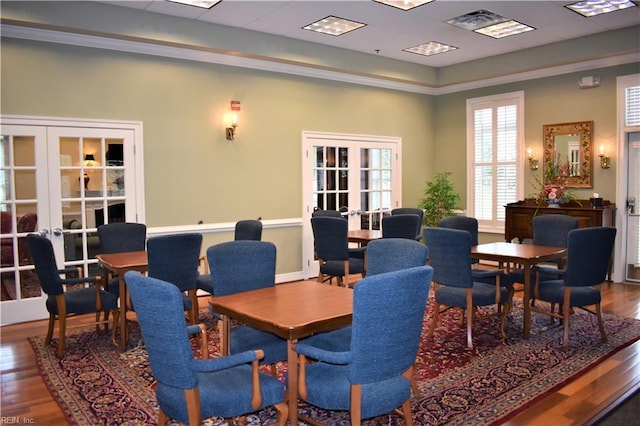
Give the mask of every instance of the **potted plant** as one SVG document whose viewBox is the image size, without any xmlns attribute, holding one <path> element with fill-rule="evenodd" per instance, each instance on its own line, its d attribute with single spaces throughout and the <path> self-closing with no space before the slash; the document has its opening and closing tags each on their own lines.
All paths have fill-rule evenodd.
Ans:
<svg viewBox="0 0 640 426">
<path fill-rule="evenodd" d="M 449 179 L 450 172 L 442 172 L 435 175 L 434 179 L 429 181 L 424 192 L 424 197 L 420 202 L 418 206 L 424 210 L 423 226 L 437 226 L 442 218 L 455 215 L 454 211 L 458 208 L 457 204 L 461 199 L 453 184 Z"/>
</svg>

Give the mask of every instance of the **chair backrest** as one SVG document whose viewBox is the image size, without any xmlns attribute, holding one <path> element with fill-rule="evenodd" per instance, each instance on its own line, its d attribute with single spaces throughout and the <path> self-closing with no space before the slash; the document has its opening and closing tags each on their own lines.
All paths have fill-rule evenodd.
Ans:
<svg viewBox="0 0 640 426">
<path fill-rule="evenodd" d="M 222 243 L 207 248 L 207 255 L 211 277 L 214 286 L 215 296 L 222 296 L 250 290 L 275 286 L 276 249 L 272 242 L 244 240 L 246 241 L 234 241 Z"/>
<path fill-rule="evenodd" d="M 51 241 L 49 239 L 37 234 L 29 234 L 26 238 L 27 244 L 32 257 L 37 275 L 41 286 L 44 292 L 49 295 L 60 295 L 64 292 L 61 279 L 59 274 L 54 251 Z"/>
<path fill-rule="evenodd" d="M 351 352 L 353 356 L 349 371 L 349 378 L 352 383 L 361 383 L 380 382 L 406 372 L 414 363 L 417 355 L 425 311 L 433 270 L 430 266 L 422 266 L 366 277 L 354 287 Z M 384 327 L 380 326 L 380 313 L 384 311 L 385 321 Z"/>
<path fill-rule="evenodd" d="M 463 216 L 451 216 L 443 218 L 439 221 L 439 227 L 452 229 L 465 230 L 471 234 L 471 245 L 473 246 L 478 245 L 478 222 L 476 218 Z"/>
<path fill-rule="evenodd" d="M 203 238 L 201 234 L 192 233 L 159 236 L 150 238 L 147 243 L 148 269 L 148 276 L 172 283 L 181 291 L 185 291 L 196 288 L 196 281 L 198 274 L 198 267 L 201 248 Z"/>
<path fill-rule="evenodd" d="M 566 215 L 556 214 L 548 214 L 550 215 L 535 216 L 532 221 L 533 233 L 533 244 L 546 246 L 563 247 L 567 247 L 567 238 L 570 231 L 578 228 L 579 222 L 577 218 Z"/>
<path fill-rule="evenodd" d="M 424 234 L 425 243 L 429 249 L 429 265 L 434 268 L 433 281 L 439 284 L 453 287 L 468 288 L 473 287 L 473 281 L 471 273 L 471 236 L 469 232 L 463 230 L 435 227 L 428 227 L 424 229 Z"/>
<path fill-rule="evenodd" d="M 423 220 L 424 214 L 424 210 L 417 208 L 406 207 L 402 207 L 400 208 L 396 208 L 391 210 L 391 215 L 404 214 L 414 214 L 419 216 L 420 218 L 420 223 L 421 225 Z"/>
<path fill-rule="evenodd" d="M 605 281 L 612 252 L 616 233 L 616 228 L 612 227 L 591 227 L 587 228 L 576 229 L 569 231 L 568 236 L 567 256 L 566 273 L 564 277 L 564 285 L 573 287 L 598 285 Z"/>
<path fill-rule="evenodd" d="M 251 240 L 260 241 L 262 236 L 263 225 L 261 221 L 257 220 L 241 220 L 236 223 L 235 227 L 234 240 Z"/>
<path fill-rule="evenodd" d="M 193 361 L 193 355 L 186 327 L 182 295 L 175 285 L 155 278 L 144 276 L 137 272 L 130 271 L 125 274 L 128 289 L 130 293 L 147 352 L 153 377 L 161 384 L 181 389 L 190 389 L 196 386 L 198 382 L 195 372 L 190 368 Z"/>
<path fill-rule="evenodd" d="M 419 229 L 421 225 L 421 220 L 419 216 L 414 214 L 395 214 L 397 215 L 386 216 L 382 218 L 382 238 L 403 238 L 415 240 L 419 233 Z"/>
<path fill-rule="evenodd" d="M 312 217 L 327 216 L 329 217 L 344 218 L 340 212 L 336 210 L 322 210 L 318 209 L 320 210 L 314 210 L 312 213 Z"/>
<path fill-rule="evenodd" d="M 98 226 L 97 230 L 100 244 L 101 253 L 114 253 L 136 251 L 140 251 L 145 250 L 146 240 L 146 225 L 139 223 L 111 223 Z"/>
<path fill-rule="evenodd" d="M 427 246 L 415 240 L 400 238 L 383 238 L 369 242 L 366 249 L 367 257 L 367 276 L 370 276 L 425 265 L 428 257 L 428 250 Z"/>
<path fill-rule="evenodd" d="M 342 218 L 322 216 L 311 217 L 311 220 L 317 256 L 317 257 L 326 261 L 339 260 L 348 260 L 349 256 L 348 241 L 348 222 Z"/>
</svg>

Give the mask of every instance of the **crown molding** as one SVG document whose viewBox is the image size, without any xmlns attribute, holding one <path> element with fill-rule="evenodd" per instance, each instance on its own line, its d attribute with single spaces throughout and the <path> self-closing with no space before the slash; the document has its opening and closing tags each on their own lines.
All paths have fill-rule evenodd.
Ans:
<svg viewBox="0 0 640 426">
<path fill-rule="evenodd" d="M 4 37 L 118 51 L 238 67 L 355 84 L 428 95 L 442 95 L 491 86 L 535 79 L 636 62 L 640 62 L 640 52 L 633 53 L 555 66 L 483 79 L 437 87 L 423 83 L 406 81 L 387 77 L 361 74 L 296 62 L 239 53 L 204 47 L 103 33 L 95 33 L 77 32 L 55 28 L 46 28 L 4 20 L 0 25 L 0 36 Z"/>
</svg>

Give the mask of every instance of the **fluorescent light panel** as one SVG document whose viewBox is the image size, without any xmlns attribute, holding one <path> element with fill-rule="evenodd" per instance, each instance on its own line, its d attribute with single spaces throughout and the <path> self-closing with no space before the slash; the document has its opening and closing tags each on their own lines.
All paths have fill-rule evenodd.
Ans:
<svg viewBox="0 0 640 426">
<path fill-rule="evenodd" d="M 168 0 L 168 1 L 176 3 L 188 5 L 202 8 L 209 9 L 221 1 L 222 0 Z"/>
<path fill-rule="evenodd" d="M 373 0 L 376 2 L 384 4 L 401 9 L 406 11 L 422 5 L 428 3 L 432 2 L 433 0 L 412 1 L 402 0 Z"/>
<path fill-rule="evenodd" d="M 430 56 L 458 49 L 457 47 L 445 44 L 435 41 L 430 41 L 410 48 L 402 49 L 405 51 L 426 56 Z"/>
<path fill-rule="evenodd" d="M 303 29 L 331 35 L 338 36 L 365 26 L 366 24 L 348 20 L 343 18 L 332 16 L 327 16 L 327 17 L 303 27 Z"/>
<path fill-rule="evenodd" d="M 637 6 L 635 2 L 626 0 L 586 0 L 564 6 L 586 17 L 591 17 L 606 13 L 612 12 L 625 9 L 632 7 Z"/>
<path fill-rule="evenodd" d="M 507 21 L 485 27 L 474 30 L 476 32 L 497 39 L 515 35 L 534 30 L 535 28 L 526 25 L 514 20 Z"/>
</svg>

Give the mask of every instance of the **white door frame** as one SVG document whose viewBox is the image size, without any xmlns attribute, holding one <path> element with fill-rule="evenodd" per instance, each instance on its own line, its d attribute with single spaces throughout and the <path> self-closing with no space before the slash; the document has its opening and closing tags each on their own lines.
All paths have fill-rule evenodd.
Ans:
<svg viewBox="0 0 640 426">
<path fill-rule="evenodd" d="M 377 144 L 389 144 L 395 146 L 395 165 L 392 170 L 392 207 L 400 207 L 402 203 L 402 139 L 398 137 L 370 135 L 335 133 L 325 132 L 303 131 L 302 136 L 302 215 L 302 256 L 303 263 L 302 268 L 304 280 L 318 275 L 318 265 L 313 256 L 313 234 L 310 221 L 313 210 L 313 193 L 308 189 L 312 187 L 312 161 L 309 157 L 314 144 L 329 144 L 352 143 L 357 145 L 370 144 L 372 148 Z M 359 181 L 359 172 L 353 176 Z M 352 166 L 359 168 L 359 163 Z M 354 188 L 351 184 L 348 188 Z"/>
</svg>

